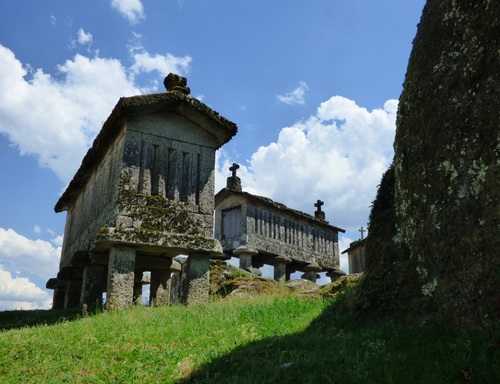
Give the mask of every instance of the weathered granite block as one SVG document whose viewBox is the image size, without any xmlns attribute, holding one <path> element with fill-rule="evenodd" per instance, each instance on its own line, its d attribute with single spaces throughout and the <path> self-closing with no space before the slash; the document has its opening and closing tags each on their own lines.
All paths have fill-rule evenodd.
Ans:
<svg viewBox="0 0 500 384">
<path fill-rule="evenodd" d="M 202 304 L 208 302 L 209 292 L 209 282 L 210 258 L 208 254 L 204 253 L 191 253 L 187 259 L 186 272 L 187 289 L 186 304 Z"/>
<path fill-rule="evenodd" d="M 88 306 L 98 306 L 102 305 L 102 297 L 106 282 L 105 267 L 101 265 L 91 264 L 84 267 L 83 273 L 81 294 L 80 303 L 84 304 Z"/>
<path fill-rule="evenodd" d="M 166 305 L 170 304 L 170 277 L 171 273 L 170 269 L 155 269 L 151 271 L 150 301 L 150 304 L 159 306 L 160 305 Z"/>
<path fill-rule="evenodd" d="M 134 284 L 135 276 L 134 272 L 135 268 L 136 251 L 130 247 L 114 246 L 110 250 L 108 271 L 107 290 L 107 305 L 108 309 L 119 309 L 131 305 L 133 302 Z"/>
</svg>

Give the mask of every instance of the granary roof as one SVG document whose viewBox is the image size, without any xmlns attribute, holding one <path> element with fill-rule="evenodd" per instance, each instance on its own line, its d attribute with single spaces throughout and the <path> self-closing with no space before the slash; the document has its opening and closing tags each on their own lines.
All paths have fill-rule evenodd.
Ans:
<svg viewBox="0 0 500 384">
<path fill-rule="evenodd" d="M 349 248 L 343 251 L 342 254 L 348 253 L 348 252 L 358 248 L 365 245 L 366 238 L 364 238 L 362 239 L 356 240 L 350 243 Z"/>
<path fill-rule="evenodd" d="M 61 212 L 68 209 L 74 202 L 79 194 L 80 189 L 85 186 L 88 180 L 105 156 L 109 148 L 123 129 L 123 123 L 133 116 L 165 112 L 174 112 L 193 122 L 213 135 L 219 147 L 228 142 L 237 132 L 236 124 L 228 120 L 189 94 L 189 88 L 176 87 L 171 91 L 163 93 L 125 97 L 120 99 L 107 119 L 92 145 L 83 159 L 80 167 L 74 176 L 68 187 L 55 206 L 55 212 Z M 177 88 L 188 89 L 187 93 Z"/>
<path fill-rule="evenodd" d="M 227 188 L 223 188 L 215 195 L 215 202 L 216 206 L 230 195 L 235 195 L 243 197 L 247 200 L 260 205 L 282 211 L 296 217 L 314 224 L 315 225 L 324 227 L 326 229 L 335 231 L 345 233 L 344 229 L 331 225 L 327 221 L 320 219 L 308 214 L 288 207 L 282 203 L 276 202 L 269 198 L 257 195 L 254 195 L 247 192 Z"/>
</svg>

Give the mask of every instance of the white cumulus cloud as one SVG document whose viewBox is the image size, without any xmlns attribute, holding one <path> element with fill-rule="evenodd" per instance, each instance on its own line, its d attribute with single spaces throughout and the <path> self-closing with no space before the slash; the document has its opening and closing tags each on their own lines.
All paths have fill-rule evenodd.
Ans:
<svg viewBox="0 0 500 384">
<path fill-rule="evenodd" d="M 392 161 L 397 100 L 388 100 L 382 108 L 370 111 L 359 106 L 353 101 L 340 96 L 335 96 L 320 104 L 315 115 L 282 129 L 276 142 L 260 147 L 251 157 L 247 164 L 242 164 L 238 173 L 245 191 L 269 197 L 290 207 L 312 214 L 315 209 L 313 205 L 318 198 L 326 202 L 323 207 L 330 224 L 349 230 L 353 230 L 366 225 L 370 208 L 382 175 Z M 233 161 L 223 152 L 219 152 L 216 188 L 223 187 L 229 173 L 227 169 Z"/>
<path fill-rule="evenodd" d="M 38 277 L 41 281 L 46 281 L 57 274 L 58 270 L 61 248 L 59 244 L 56 248 L 49 242 L 42 240 L 31 240 L 19 234 L 13 230 L 0 228 L 0 259 L 4 269 L 11 271 L 20 271 L 21 274 L 25 275 L 29 274 Z"/>
<path fill-rule="evenodd" d="M 78 32 L 78 37 L 77 39 L 78 43 L 82 45 L 91 44 L 93 39 L 93 35 L 84 31 L 83 28 L 80 28 Z"/>
<path fill-rule="evenodd" d="M 136 24 L 146 19 L 143 5 L 140 0 L 111 0 L 111 7 L 116 10 L 126 19 L 132 24 Z"/>
<path fill-rule="evenodd" d="M 34 155 L 41 166 L 53 170 L 64 183 L 68 183 L 80 165 L 81 160 L 112 109 L 120 97 L 141 94 L 140 88 L 135 84 L 134 75 L 157 70 L 165 74 L 171 71 L 182 74 L 188 71 L 191 57 L 176 57 L 170 54 L 162 55 L 151 55 L 146 52 L 134 52 L 131 67 L 125 67 L 119 60 L 96 57 L 91 58 L 78 54 L 74 58 L 58 66 L 58 75 L 54 77 L 40 69 L 30 72 L 23 65 L 8 48 L 0 45 L 0 134 L 5 134 L 22 155 Z"/>
<path fill-rule="evenodd" d="M 50 308 L 52 301 L 52 295 L 43 288 L 49 278 L 57 276 L 62 242 L 60 237 L 53 240 L 55 246 L 49 242 L 41 240 L 31 240 L 19 234 L 13 230 L 0 228 L 0 310 L 34 309 L 38 308 L 45 309 Z M 15 270 L 15 276 L 11 272 Z"/>
<path fill-rule="evenodd" d="M 0 309 L 8 309 L 4 307 L 15 307 L 10 309 L 16 309 L 20 302 L 36 302 L 45 304 L 46 300 L 50 300 L 49 294 L 39 288 L 28 279 L 25 277 L 13 277 L 9 271 L 5 271 L 0 264 Z M 5 302 L 10 302 L 10 304 L 4 303 Z"/>
<path fill-rule="evenodd" d="M 305 92 L 309 89 L 306 83 L 302 81 L 300 81 L 298 87 L 292 91 L 283 95 L 278 95 L 276 96 L 279 101 L 283 103 L 291 105 L 300 104 L 302 105 L 305 104 Z"/>
<path fill-rule="evenodd" d="M 55 238 L 51 240 L 53 244 L 58 245 L 56 246 L 61 247 L 63 242 L 63 236 L 56 236 Z"/>
<path fill-rule="evenodd" d="M 134 63 L 130 69 L 133 74 L 146 73 L 157 71 L 165 75 L 171 73 L 185 73 L 188 69 L 191 62 L 192 58 L 188 56 L 182 57 L 177 57 L 171 54 L 162 55 L 158 54 L 152 55 L 147 52 L 136 52 L 132 54 L 134 59 Z"/>
<path fill-rule="evenodd" d="M 40 235 L 42 231 L 40 226 L 39 225 L 35 225 L 34 230 L 33 228 L 33 232 L 37 235 Z"/>
</svg>

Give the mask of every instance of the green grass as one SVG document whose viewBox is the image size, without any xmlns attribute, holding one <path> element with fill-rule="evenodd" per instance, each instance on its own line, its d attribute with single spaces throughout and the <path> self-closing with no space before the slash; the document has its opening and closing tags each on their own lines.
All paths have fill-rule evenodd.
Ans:
<svg viewBox="0 0 500 384">
<path fill-rule="evenodd" d="M 468 333 L 433 327 L 411 327 L 380 320 L 356 317 L 345 312 L 340 304 L 329 300 L 305 300 L 294 297 L 262 297 L 249 300 L 216 300 L 201 307 L 134 307 L 120 311 L 100 312 L 92 315 L 59 317 L 50 312 L 37 311 L 24 313 L 27 324 L 43 324 L 14 330 L 10 318 L 17 316 L 15 323 L 19 326 L 23 311 L 0 313 L 0 328 L 7 329 L 0 333 L 0 383 L 7 383 L 305 383 L 500 383 L 500 349 L 491 333 Z"/>
</svg>

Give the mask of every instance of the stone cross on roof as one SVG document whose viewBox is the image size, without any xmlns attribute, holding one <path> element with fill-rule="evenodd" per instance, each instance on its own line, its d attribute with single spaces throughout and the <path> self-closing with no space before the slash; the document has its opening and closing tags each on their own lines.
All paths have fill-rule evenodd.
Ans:
<svg viewBox="0 0 500 384">
<path fill-rule="evenodd" d="M 237 171 L 240 167 L 237 163 L 233 163 L 231 167 L 228 169 L 232 172 L 232 176 L 228 177 L 227 180 L 227 188 L 235 190 L 240 191 L 242 190 L 240 178 L 236 176 Z"/>
<path fill-rule="evenodd" d="M 232 177 L 236 177 L 237 176 L 236 174 L 237 170 L 241 167 L 236 163 L 233 163 L 231 167 L 229 169 L 232 173 Z"/>
<path fill-rule="evenodd" d="M 364 237 L 364 232 L 366 232 L 366 229 L 361 226 L 362 227 L 358 230 L 361 234 L 361 239 L 365 238 Z"/>
<path fill-rule="evenodd" d="M 321 208 L 324 204 L 324 202 L 318 199 L 316 203 L 314 205 L 317 209 L 316 213 L 317 212 L 321 212 Z"/>
<path fill-rule="evenodd" d="M 321 208 L 324 204 L 324 202 L 318 199 L 316 203 L 314 205 L 317 209 L 315 212 L 315 217 L 322 220 L 325 220 L 325 212 L 322 211 Z"/>
</svg>

